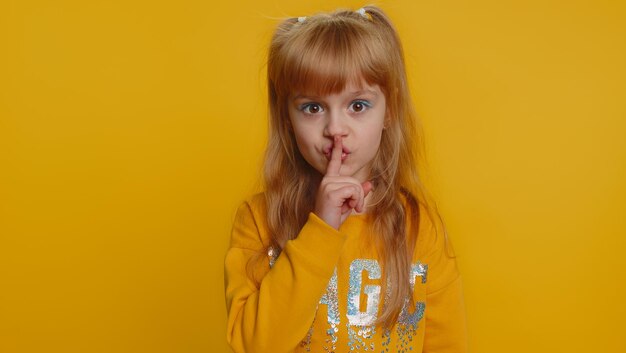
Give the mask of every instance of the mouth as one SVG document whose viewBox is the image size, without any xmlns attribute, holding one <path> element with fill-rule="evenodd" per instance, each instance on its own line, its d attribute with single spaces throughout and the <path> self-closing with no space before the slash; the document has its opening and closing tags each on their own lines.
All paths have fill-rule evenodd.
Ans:
<svg viewBox="0 0 626 353">
<path fill-rule="evenodd" d="M 331 144 L 330 146 L 328 146 L 323 149 L 323 153 L 327 160 L 330 161 L 332 155 L 332 151 L 333 147 Z M 346 147 L 343 147 L 342 150 L 341 159 L 342 163 L 351 153 Z"/>
</svg>

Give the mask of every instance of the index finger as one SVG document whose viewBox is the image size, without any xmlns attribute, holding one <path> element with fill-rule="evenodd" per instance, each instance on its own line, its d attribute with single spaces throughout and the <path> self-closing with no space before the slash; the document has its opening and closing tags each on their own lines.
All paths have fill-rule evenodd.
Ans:
<svg viewBox="0 0 626 353">
<path fill-rule="evenodd" d="M 342 140 L 341 136 L 334 136 L 334 142 L 330 160 L 327 166 L 326 175 L 329 176 L 339 176 L 339 174 L 342 162 L 341 160 L 342 154 Z"/>
</svg>

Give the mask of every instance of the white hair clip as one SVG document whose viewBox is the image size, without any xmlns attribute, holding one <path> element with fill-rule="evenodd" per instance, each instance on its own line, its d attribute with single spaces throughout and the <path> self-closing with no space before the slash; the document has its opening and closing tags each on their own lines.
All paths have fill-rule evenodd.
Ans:
<svg viewBox="0 0 626 353">
<path fill-rule="evenodd" d="M 298 19 L 297 19 L 299 23 L 303 23 L 305 21 L 306 17 L 307 16 L 302 16 L 304 17 L 298 17 Z"/>
<path fill-rule="evenodd" d="M 367 19 L 369 19 L 369 17 L 368 17 L 365 9 L 363 8 L 361 8 L 355 11 L 360 14 L 362 16 Z"/>
</svg>

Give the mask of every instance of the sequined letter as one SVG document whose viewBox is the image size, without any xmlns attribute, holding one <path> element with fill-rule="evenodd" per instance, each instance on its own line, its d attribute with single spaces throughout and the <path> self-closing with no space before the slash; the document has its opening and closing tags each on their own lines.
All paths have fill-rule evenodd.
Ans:
<svg viewBox="0 0 626 353">
<path fill-rule="evenodd" d="M 376 260 L 368 259 L 355 259 L 350 266 L 350 278 L 348 298 L 348 305 L 347 314 L 349 325 L 353 325 L 366 326 L 371 325 L 376 321 L 379 304 L 381 290 L 381 286 L 377 285 L 366 285 L 363 290 L 367 297 L 367 304 L 365 312 L 360 312 L 360 302 L 363 270 L 368 272 L 368 278 L 372 280 L 381 278 L 381 268 Z"/>
<path fill-rule="evenodd" d="M 425 305 L 423 302 L 416 302 L 415 307 L 413 313 L 409 313 L 408 310 L 410 299 L 406 298 L 398 320 L 401 324 L 414 326 L 416 327 L 418 322 L 422 319 L 424 313 Z M 419 276 L 421 277 L 421 282 L 426 284 L 428 265 L 425 265 L 418 262 L 417 264 L 413 264 L 411 268 L 410 279 L 411 293 L 414 293 L 416 281 L 416 277 Z"/>
<path fill-rule="evenodd" d="M 320 298 L 319 304 L 327 305 L 327 314 L 328 322 L 333 328 L 340 323 L 339 311 L 338 307 L 337 286 L 337 269 L 335 268 L 334 272 L 328 284 L 326 293 Z"/>
</svg>

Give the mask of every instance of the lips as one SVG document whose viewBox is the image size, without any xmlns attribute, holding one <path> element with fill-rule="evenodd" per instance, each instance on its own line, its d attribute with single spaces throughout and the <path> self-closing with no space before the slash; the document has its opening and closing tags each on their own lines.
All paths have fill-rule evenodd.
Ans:
<svg viewBox="0 0 626 353">
<path fill-rule="evenodd" d="M 341 158 L 342 162 L 346 159 L 349 153 L 342 152 Z M 326 153 L 325 156 L 327 160 L 330 160 L 331 158 L 331 153 Z"/>
<path fill-rule="evenodd" d="M 331 159 L 332 151 L 334 146 L 332 145 L 330 145 L 325 147 L 324 146 L 323 153 L 328 161 L 329 160 Z M 342 146 L 342 153 L 341 158 L 342 162 L 346 159 L 349 154 L 351 153 L 349 149 L 344 146 Z"/>
</svg>

